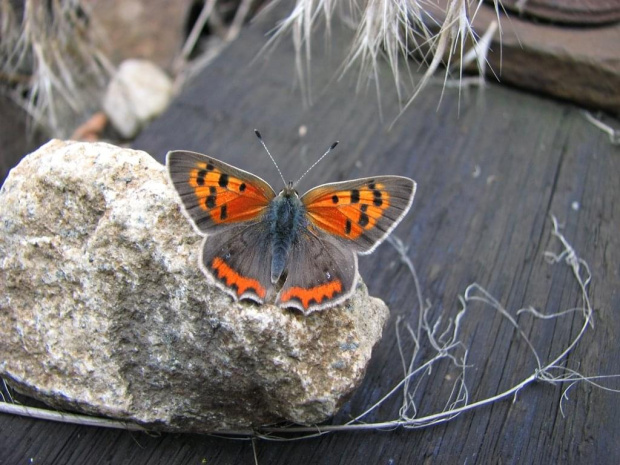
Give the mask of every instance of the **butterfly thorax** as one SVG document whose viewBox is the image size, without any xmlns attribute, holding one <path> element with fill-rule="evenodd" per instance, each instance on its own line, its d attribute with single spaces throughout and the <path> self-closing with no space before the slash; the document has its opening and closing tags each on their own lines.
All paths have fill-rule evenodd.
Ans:
<svg viewBox="0 0 620 465">
<path fill-rule="evenodd" d="M 273 284 L 279 281 L 284 271 L 289 253 L 293 244 L 297 241 L 300 228 L 305 227 L 305 208 L 299 197 L 298 193 L 289 185 L 278 194 L 270 203 L 267 217 L 270 227 L 271 248 L 272 252 L 271 273 L 271 280 Z"/>
</svg>

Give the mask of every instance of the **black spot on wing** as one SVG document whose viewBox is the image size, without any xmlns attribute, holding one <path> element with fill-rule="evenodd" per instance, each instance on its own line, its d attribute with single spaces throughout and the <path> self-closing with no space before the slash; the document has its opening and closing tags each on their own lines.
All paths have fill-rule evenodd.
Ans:
<svg viewBox="0 0 620 465">
<path fill-rule="evenodd" d="M 199 186 L 203 186 L 205 181 L 205 177 L 207 173 L 207 171 L 205 170 L 200 170 L 197 175 L 196 182 Z"/>
<path fill-rule="evenodd" d="M 219 178 L 219 186 L 223 188 L 226 188 L 228 184 L 229 180 L 229 178 L 228 174 L 222 173 Z"/>
<path fill-rule="evenodd" d="M 358 224 L 363 227 L 365 227 L 369 222 L 369 218 L 367 214 L 362 212 L 358 221 Z"/>
<path fill-rule="evenodd" d="M 373 202 L 375 206 L 381 206 L 383 202 L 382 199 L 382 195 L 381 191 L 375 189 L 374 191 L 373 189 L 373 195 L 374 197 Z"/>
</svg>

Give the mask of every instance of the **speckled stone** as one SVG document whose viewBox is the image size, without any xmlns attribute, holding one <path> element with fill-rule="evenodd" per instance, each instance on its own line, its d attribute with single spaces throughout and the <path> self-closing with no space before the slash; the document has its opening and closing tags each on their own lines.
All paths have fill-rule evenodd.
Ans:
<svg viewBox="0 0 620 465">
<path fill-rule="evenodd" d="M 306 316 L 296 311 L 245 302 L 235 303 L 225 293 L 210 285 L 196 264 L 201 240 L 181 213 L 162 166 L 145 153 L 101 143 L 79 143 L 54 140 L 24 159 L 10 174 L 0 193 L 0 373 L 17 389 L 56 407 L 138 422 L 156 430 L 202 432 L 259 425 L 284 420 L 310 425 L 330 418 L 361 381 L 374 346 L 380 338 L 389 311 L 383 302 L 369 296 L 362 281 L 351 299 L 340 306 Z"/>
</svg>

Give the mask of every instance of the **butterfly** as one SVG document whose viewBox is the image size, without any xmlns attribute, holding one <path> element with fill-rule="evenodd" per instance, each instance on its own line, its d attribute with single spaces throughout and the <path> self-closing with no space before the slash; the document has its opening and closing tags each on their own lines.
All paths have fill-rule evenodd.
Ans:
<svg viewBox="0 0 620 465">
<path fill-rule="evenodd" d="M 282 307 L 299 309 L 305 314 L 337 305 L 352 295 L 356 286 L 358 273 L 357 254 L 368 254 L 374 251 L 403 218 L 411 206 L 417 184 L 405 176 L 379 176 L 320 185 L 300 196 L 291 181 L 277 194 L 267 182 L 255 175 L 203 154 L 187 151 L 170 151 L 166 158 L 167 171 L 178 195 L 184 213 L 199 234 L 204 236 L 199 265 L 207 277 L 236 300 L 249 299 L 258 303 L 273 302 Z M 264 146 L 260 133 L 255 131 Z"/>
</svg>

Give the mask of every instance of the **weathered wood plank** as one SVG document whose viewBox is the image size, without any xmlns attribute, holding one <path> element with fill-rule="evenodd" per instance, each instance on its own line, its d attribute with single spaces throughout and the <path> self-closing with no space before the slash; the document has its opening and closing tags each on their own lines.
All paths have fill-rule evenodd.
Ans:
<svg viewBox="0 0 620 465">
<path fill-rule="evenodd" d="M 342 141 L 336 152 L 305 178 L 301 190 L 323 182 L 376 174 L 405 174 L 418 180 L 419 190 L 412 211 L 395 232 L 410 248 L 409 255 L 418 271 L 424 296 L 432 302 L 431 319 L 440 313 L 454 318 L 459 309 L 457 298 L 471 282 L 478 281 L 511 311 L 530 305 L 550 313 L 579 305 L 580 292 L 566 267 L 547 265 L 542 252 L 561 249 L 551 237 L 550 213 L 566 224 L 564 232 L 580 255 L 589 262 L 593 276 L 591 300 L 597 310 L 595 327 L 568 360 L 568 366 L 589 375 L 620 373 L 620 346 L 619 292 L 620 150 L 610 145 L 606 136 L 587 123 L 577 108 L 495 86 L 461 94 L 447 90 L 439 107 L 441 86 L 430 86 L 388 132 L 389 118 L 398 112 L 398 103 L 385 68 L 381 72 L 382 104 L 387 123 L 380 122 L 374 90 L 356 94 L 351 78 L 329 84 L 338 63 L 336 49 L 331 60 L 314 60 L 315 105 L 306 109 L 301 106 L 299 94 L 292 86 L 293 49 L 286 41 L 268 59 L 259 57 L 252 65 L 269 26 L 260 22 L 251 27 L 179 97 L 166 114 L 143 133 L 135 145 L 161 159 L 170 148 L 202 151 L 251 171 L 278 187 L 279 177 L 251 131 L 259 127 L 285 175 L 297 179 L 334 139 Z M 572 389 L 561 416 L 561 389 L 540 383 L 521 391 L 515 402 L 505 401 L 464 414 L 448 423 L 420 430 L 334 434 L 311 440 L 288 443 L 257 441 L 258 463 L 418 463 L 425 460 L 435 463 L 619 463 L 620 451 L 616 443 L 620 433 L 620 403 L 617 396 L 583 384 Z M 1 416 L 0 455 L 10 464 L 33 458 L 35 463 L 201 463 L 252 463 L 251 443 L 191 435 L 147 435 L 65 425 Z M 393 317 L 376 352 L 363 385 L 341 412 L 339 420 L 348 419 L 378 400 L 403 376 L 393 326 L 397 315 L 416 319 L 416 298 L 409 275 L 390 245 L 382 245 L 374 255 L 361 259 L 361 272 L 372 293 L 389 303 Z M 472 306 L 462 339 L 470 347 L 468 381 L 473 401 L 499 393 L 530 374 L 535 366 L 530 350 L 505 320 L 486 308 Z M 582 320 L 575 314 L 565 319 L 540 323 L 526 314 L 515 317 L 545 360 L 553 359 L 579 330 Z M 420 416 L 442 410 L 456 372 L 443 363 L 422 379 L 417 394 Z M 393 400 L 380 407 L 367 421 L 396 417 L 401 401 Z M 305 138 L 298 135 L 301 125 L 308 129 Z M 336 29 L 334 44 L 344 43 Z"/>
<path fill-rule="evenodd" d="M 24 155 L 33 151 L 39 146 L 47 140 L 39 131 L 30 131 L 26 113 L 5 95 L 0 95 L 0 186 L 2 185 L 10 169 L 16 165 Z"/>
</svg>

